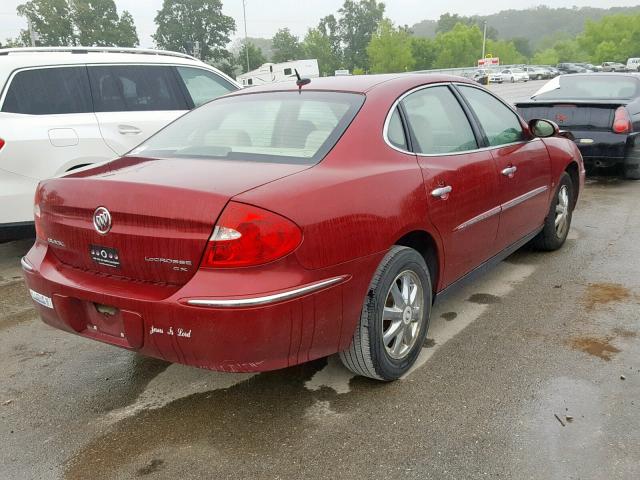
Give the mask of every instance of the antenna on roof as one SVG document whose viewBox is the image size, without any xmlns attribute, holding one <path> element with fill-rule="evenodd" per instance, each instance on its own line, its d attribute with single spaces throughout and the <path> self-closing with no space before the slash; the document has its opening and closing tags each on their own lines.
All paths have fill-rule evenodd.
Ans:
<svg viewBox="0 0 640 480">
<path fill-rule="evenodd" d="M 310 78 L 301 78 L 299 73 L 297 69 L 294 69 L 295 74 L 297 78 L 296 83 L 299 89 L 299 92 L 301 92 L 302 87 L 312 82 Z"/>
</svg>

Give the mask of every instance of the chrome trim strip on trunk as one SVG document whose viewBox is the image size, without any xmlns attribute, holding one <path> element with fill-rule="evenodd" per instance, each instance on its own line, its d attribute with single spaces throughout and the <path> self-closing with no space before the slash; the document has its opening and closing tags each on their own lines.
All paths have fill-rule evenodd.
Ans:
<svg viewBox="0 0 640 480">
<path fill-rule="evenodd" d="M 537 188 L 524 194 L 517 197 L 501 205 L 503 211 L 518 205 L 548 190 L 548 186 L 545 185 Z"/>
<path fill-rule="evenodd" d="M 33 272 L 36 270 L 35 269 L 29 262 L 25 257 L 22 257 L 20 262 L 23 269 L 29 272 Z"/>
<path fill-rule="evenodd" d="M 275 294 L 258 297 L 231 299 L 189 299 L 186 303 L 191 306 L 214 307 L 221 307 L 225 308 L 234 307 L 248 307 L 269 304 L 294 298 L 323 289 L 341 282 L 347 279 L 349 275 L 342 275 L 300 287 Z"/>
</svg>

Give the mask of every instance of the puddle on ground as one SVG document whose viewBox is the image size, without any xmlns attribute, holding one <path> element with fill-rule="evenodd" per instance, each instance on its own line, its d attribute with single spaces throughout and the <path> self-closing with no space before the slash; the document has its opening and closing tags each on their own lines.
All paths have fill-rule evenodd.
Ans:
<svg viewBox="0 0 640 480">
<path fill-rule="evenodd" d="M 609 342 L 613 339 L 610 337 L 603 338 L 591 337 L 578 337 L 570 340 L 569 344 L 574 349 L 579 350 L 607 361 L 611 360 L 612 356 L 620 352 L 620 349 L 617 348 Z"/>
<path fill-rule="evenodd" d="M 597 306 L 625 300 L 631 297 L 630 291 L 622 285 L 617 283 L 597 283 L 593 284 L 589 284 L 585 293 L 585 302 L 587 310 L 592 310 Z"/>
<path fill-rule="evenodd" d="M 499 303 L 502 301 L 498 296 L 486 293 L 477 293 L 470 296 L 467 300 L 471 302 L 483 305 L 487 305 Z"/>
<path fill-rule="evenodd" d="M 441 314 L 441 318 L 442 318 L 446 321 L 450 321 L 454 320 L 457 316 L 457 312 L 446 312 Z"/>
</svg>

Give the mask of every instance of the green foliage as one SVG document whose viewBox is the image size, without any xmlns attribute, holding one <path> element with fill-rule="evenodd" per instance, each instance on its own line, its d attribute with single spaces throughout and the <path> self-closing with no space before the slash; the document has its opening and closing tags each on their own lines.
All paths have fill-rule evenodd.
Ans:
<svg viewBox="0 0 640 480">
<path fill-rule="evenodd" d="M 235 31 L 235 22 L 233 18 L 223 14 L 221 10 L 222 4 L 220 0 L 164 0 L 162 8 L 157 14 L 155 18 L 157 29 L 153 37 L 156 43 L 160 48 L 188 53 L 193 53 L 196 45 L 199 45 L 201 59 L 208 61 L 219 61 L 229 56 L 225 48 L 230 39 L 230 35 Z"/>
<path fill-rule="evenodd" d="M 404 29 L 395 27 L 390 20 L 384 19 L 380 24 L 378 30 L 372 37 L 367 48 L 370 70 L 373 73 L 400 72 L 408 71 L 414 68 L 415 61 L 412 52 L 412 43 L 410 34 Z"/>
<path fill-rule="evenodd" d="M 559 59 L 558 54 L 556 50 L 552 48 L 547 48 L 536 53 L 531 60 L 533 64 L 538 65 L 555 65 L 559 63 Z"/>
<path fill-rule="evenodd" d="M 77 34 L 78 44 L 85 46 L 111 46 L 134 47 L 138 45 L 139 41 L 133 19 L 129 12 L 125 11 L 119 17 L 114 0 L 74 0 L 70 3 L 71 13 Z"/>
<path fill-rule="evenodd" d="M 31 0 L 18 6 L 17 11 L 18 15 L 26 18 L 31 21 L 32 27 L 39 35 L 39 39 L 38 44 L 44 46 L 69 46 L 77 44 L 73 29 L 74 25 L 71 16 L 71 9 L 67 0 Z M 28 32 L 24 31 L 21 35 L 21 42 L 30 45 Z"/>
<path fill-rule="evenodd" d="M 17 7 L 18 14 L 30 20 L 34 31 L 38 34 L 37 44 L 41 46 L 69 46 L 71 45 L 136 47 L 139 42 L 133 18 L 129 12 L 124 11 L 119 16 L 114 0 L 31 0 Z M 20 43 L 30 45 L 29 31 L 23 30 L 20 36 Z"/>
<path fill-rule="evenodd" d="M 345 0 L 343 6 L 339 11 L 338 30 L 343 46 L 344 44 L 343 56 L 345 66 L 353 71 L 356 67 L 360 67 L 367 71 L 369 67 L 367 51 L 367 47 L 373 35 L 377 30 L 379 24 L 383 18 L 385 7 L 384 3 L 373 0 Z"/>
<path fill-rule="evenodd" d="M 318 27 L 309 29 L 302 44 L 302 49 L 303 53 L 306 58 L 317 58 L 321 76 L 333 75 L 335 71 L 340 68 L 340 58 L 333 52 L 332 45 L 332 41 L 329 35 L 328 35 Z"/>
<path fill-rule="evenodd" d="M 512 39 L 511 39 L 516 49 L 524 58 L 528 59 L 532 57 L 534 53 L 529 40 L 523 37 L 517 37 Z"/>
<path fill-rule="evenodd" d="M 435 43 L 438 53 L 434 66 L 436 68 L 469 67 L 477 64 L 482 52 L 482 43 L 483 35 L 480 29 L 477 25 L 469 26 L 462 23 L 458 23 L 450 31 L 436 35 Z"/>
<path fill-rule="evenodd" d="M 357 67 L 353 69 L 352 72 L 353 75 L 362 75 L 366 74 L 365 70 L 363 68 Z"/>
<path fill-rule="evenodd" d="M 594 62 L 601 63 L 605 61 L 616 61 L 626 63 L 627 58 L 640 56 L 640 22 L 640 15 L 613 15 L 604 18 L 598 22 L 588 21 L 585 26 L 585 30 L 578 38 L 578 44 L 589 56 Z"/>
<path fill-rule="evenodd" d="M 262 50 L 249 40 L 246 45 L 242 45 L 234 62 L 241 67 L 241 73 L 247 73 L 247 52 L 248 54 L 250 71 L 259 67 L 263 64 L 267 62 L 267 60 L 263 54 Z"/>
<path fill-rule="evenodd" d="M 514 42 L 512 41 L 497 41 L 489 39 L 488 38 L 486 46 L 486 53 L 490 54 L 494 57 L 499 57 L 501 64 L 522 64 L 528 62 L 524 55 L 518 51 Z"/>
<path fill-rule="evenodd" d="M 281 28 L 274 36 L 272 40 L 272 61 L 275 63 L 283 62 L 300 59 L 302 53 L 302 49 L 298 37 L 292 34 L 288 28 Z"/>
<path fill-rule="evenodd" d="M 425 70 L 433 68 L 434 63 L 438 55 L 436 43 L 433 39 L 413 37 L 411 44 L 412 55 L 415 62 L 414 68 L 417 70 Z"/>
</svg>

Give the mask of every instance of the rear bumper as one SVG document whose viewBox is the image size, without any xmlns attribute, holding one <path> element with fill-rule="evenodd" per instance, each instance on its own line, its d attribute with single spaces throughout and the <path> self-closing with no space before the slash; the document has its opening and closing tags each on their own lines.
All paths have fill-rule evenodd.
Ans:
<svg viewBox="0 0 640 480">
<path fill-rule="evenodd" d="M 571 130 L 575 138 L 575 141 L 580 151 L 587 166 L 613 166 L 624 163 L 629 148 L 632 147 L 635 141 L 635 136 L 616 134 L 612 132 L 592 131 L 579 131 Z"/>
<path fill-rule="evenodd" d="M 349 339 L 353 332 L 369 281 L 379 259 L 370 257 L 304 276 L 298 271 L 280 271 L 278 277 L 288 287 L 240 297 L 212 296 L 223 272 L 199 272 L 184 286 L 171 288 L 102 278 L 61 265 L 45 246 L 37 243 L 23 260 L 23 274 L 42 320 L 51 326 L 75 334 L 169 361 L 213 370 L 233 372 L 265 371 L 282 368 L 332 354 L 345 347 L 342 337 L 346 328 Z M 252 287 L 251 283 L 245 276 L 245 287 Z M 256 275 L 256 285 L 261 282 Z"/>
</svg>

